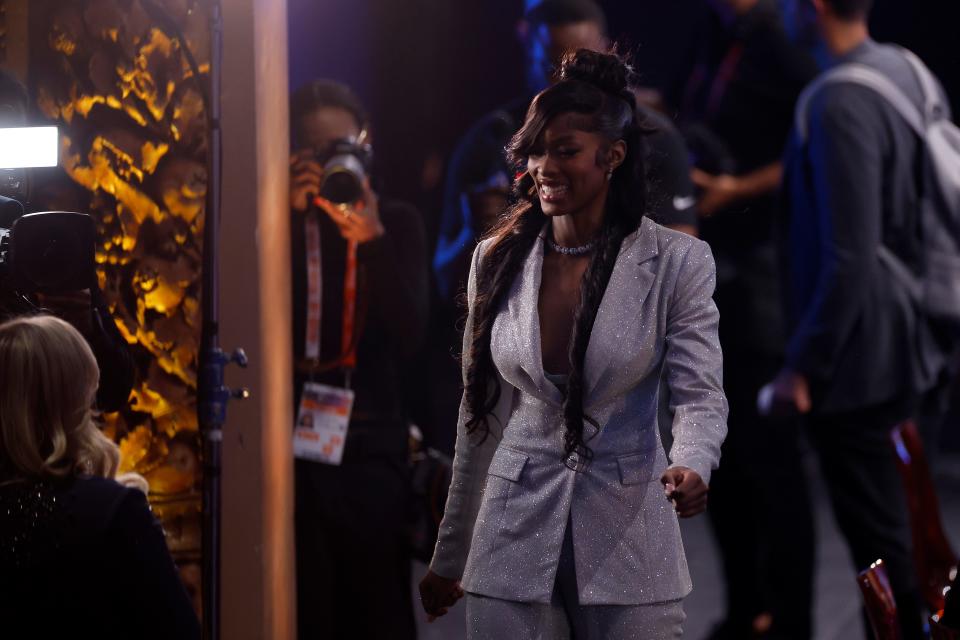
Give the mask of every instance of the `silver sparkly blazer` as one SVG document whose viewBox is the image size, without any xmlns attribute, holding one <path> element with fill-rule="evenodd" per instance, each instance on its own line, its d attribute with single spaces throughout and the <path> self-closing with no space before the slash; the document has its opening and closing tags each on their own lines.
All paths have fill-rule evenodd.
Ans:
<svg viewBox="0 0 960 640">
<path fill-rule="evenodd" d="M 563 460 L 562 393 L 545 377 L 541 356 L 538 304 L 545 236 L 536 241 L 493 324 L 491 347 L 501 389 L 500 401 L 490 419 L 491 435 L 482 442 L 465 431 L 466 408 L 461 404 L 451 487 L 431 567 L 437 575 L 460 579 L 464 591 L 520 602 L 550 602 L 565 526 L 571 521 L 580 604 L 591 605 L 633 605 L 682 599 L 692 589 L 676 515 L 658 479 L 669 463 L 660 440 L 657 416 L 660 379 L 669 386 L 674 442 L 669 456 L 673 465 L 693 468 L 707 482 L 720 457 L 720 446 L 726 433 L 727 404 L 722 388 L 722 357 L 717 335 L 718 313 L 712 299 L 716 268 L 707 244 L 644 219 L 639 229 L 624 240 L 595 321 L 584 363 L 585 413 L 601 428 L 588 444 L 595 456 L 585 468 L 575 459 Z M 488 244 L 483 242 L 474 254 L 468 284 L 468 299 L 472 315 L 477 263 Z M 473 320 L 468 315 L 466 336 Z"/>
</svg>

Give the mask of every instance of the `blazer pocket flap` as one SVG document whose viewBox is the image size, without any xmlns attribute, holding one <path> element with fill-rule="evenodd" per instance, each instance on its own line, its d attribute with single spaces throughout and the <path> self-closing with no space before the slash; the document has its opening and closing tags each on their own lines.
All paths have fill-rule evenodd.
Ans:
<svg viewBox="0 0 960 640">
<path fill-rule="evenodd" d="M 619 468 L 620 478 L 622 485 L 633 485 L 650 482 L 656 478 L 657 474 L 655 473 L 656 463 L 656 449 L 634 454 L 618 457 L 617 461 Z"/>
<path fill-rule="evenodd" d="M 488 473 L 517 483 L 529 458 L 526 454 L 508 448 L 500 447 L 496 452 L 491 462 Z"/>
</svg>

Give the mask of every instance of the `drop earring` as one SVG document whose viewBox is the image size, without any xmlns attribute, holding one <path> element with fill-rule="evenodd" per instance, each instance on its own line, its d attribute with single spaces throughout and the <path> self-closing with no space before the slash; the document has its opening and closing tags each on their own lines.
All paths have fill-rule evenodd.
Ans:
<svg viewBox="0 0 960 640">
<path fill-rule="evenodd" d="M 612 179 L 613 170 L 611 169 L 609 169 L 606 174 L 606 180 L 609 181 Z"/>
</svg>

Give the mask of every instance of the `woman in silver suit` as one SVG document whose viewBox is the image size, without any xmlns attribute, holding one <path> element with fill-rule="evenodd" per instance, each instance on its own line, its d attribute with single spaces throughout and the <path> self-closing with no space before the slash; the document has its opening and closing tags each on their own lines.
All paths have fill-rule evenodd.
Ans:
<svg viewBox="0 0 960 640">
<path fill-rule="evenodd" d="M 676 517 L 690 517 L 705 510 L 710 471 L 717 466 L 728 407 L 722 389 L 722 359 L 717 337 L 718 314 L 711 298 L 716 272 L 707 244 L 644 218 L 644 181 L 634 97 L 628 86 L 629 69 L 618 56 L 582 50 L 565 58 L 556 84 L 535 96 L 524 123 L 507 148 L 522 173 L 516 179 L 517 203 L 474 254 L 468 285 L 468 313 L 463 352 L 464 382 L 452 483 L 432 566 L 419 587 L 427 615 L 440 617 L 465 593 L 468 636 L 473 639 L 501 638 L 654 639 L 679 637 L 684 617 L 681 601 L 692 590 Z M 657 419 L 661 379 L 669 386 L 673 441 L 669 459 L 660 441 Z"/>
</svg>

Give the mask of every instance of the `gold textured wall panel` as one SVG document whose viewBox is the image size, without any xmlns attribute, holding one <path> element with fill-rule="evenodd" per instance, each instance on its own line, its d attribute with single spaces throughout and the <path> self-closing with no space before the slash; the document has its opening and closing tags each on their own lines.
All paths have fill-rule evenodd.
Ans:
<svg viewBox="0 0 960 640">
<path fill-rule="evenodd" d="M 190 583 L 199 582 L 201 461 L 196 412 L 197 354 L 200 331 L 200 267 L 206 175 L 206 122 L 201 94 L 174 37 L 160 30 L 137 0 L 39 0 L 30 2 L 29 83 L 37 111 L 61 128 L 61 169 L 39 178 L 34 190 L 35 207 L 89 212 L 96 219 L 98 231 L 97 259 L 99 279 L 117 324 L 135 357 L 138 376 L 127 409 L 104 416 L 106 432 L 119 442 L 123 455 L 123 471 L 137 471 L 149 480 L 153 509 L 165 526 L 169 545 Z M 209 70 L 208 14 L 196 0 L 159 0 L 182 30 L 201 67 L 203 83 Z"/>
</svg>

